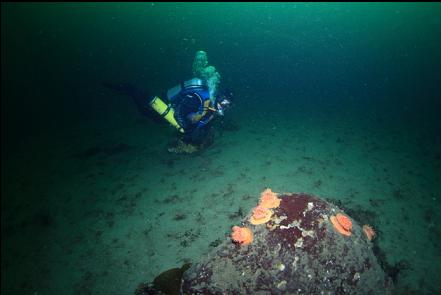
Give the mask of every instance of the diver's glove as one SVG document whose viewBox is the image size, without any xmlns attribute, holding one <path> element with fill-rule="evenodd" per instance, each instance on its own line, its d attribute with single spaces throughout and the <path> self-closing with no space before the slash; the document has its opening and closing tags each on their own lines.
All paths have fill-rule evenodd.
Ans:
<svg viewBox="0 0 441 295">
<path fill-rule="evenodd" d="M 217 103 L 217 108 L 216 113 L 221 116 L 224 116 L 224 110 L 220 103 Z"/>
<path fill-rule="evenodd" d="M 227 99 L 223 99 L 221 102 L 217 102 L 217 114 L 221 116 L 224 116 L 224 111 L 231 106 L 231 102 Z"/>
</svg>

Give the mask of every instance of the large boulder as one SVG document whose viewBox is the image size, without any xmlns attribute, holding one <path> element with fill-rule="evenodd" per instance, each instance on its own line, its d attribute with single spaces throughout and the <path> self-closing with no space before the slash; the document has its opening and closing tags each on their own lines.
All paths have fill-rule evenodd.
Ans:
<svg viewBox="0 0 441 295">
<path fill-rule="evenodd" d="M 180 293 L 185 294 L 383 294 L 392 294 L 393 283 L 380 266 L 372 250 L 372 244 L 362 227 L 354 220 L 333 204 L 314 196 L 299 193 L 277 194 L 280 201 L 279 207 L 270 209 L 273 213 L 269 222 L 256 225 L 250 224 L 251 211 L 242 222 L 241 227 L 250 229 L 253 235 L 252 243 L 244 245 L 231 240 L 226 240 L 198 263 L 191 266 L 183 275 Z M 347 235 L 335 226 L 336 215 L 344 216 L 351 226 Z"/>
</svg>

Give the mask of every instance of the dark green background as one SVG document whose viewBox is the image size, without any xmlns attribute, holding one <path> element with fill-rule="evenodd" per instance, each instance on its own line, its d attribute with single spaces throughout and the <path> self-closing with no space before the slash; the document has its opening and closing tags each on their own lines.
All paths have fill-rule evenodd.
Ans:
<svg viewBox="0 0 441 295">
<path fill-rule="evenodd" d="M 12 4 L 2 3 L 2 137 L 12 146 L 24 136 L 75 124 L 79 120 L 94 120 L 106 113 L 121 112 L 120 108 L 114 110 L 114 102 L 100 86 L 101 81 L 129 81 L 153 92 L 162 91 L 191 76 L 191 65 L 195 52 L 200 49 L 208 52 L 210 62 L 217 67 L 222 76 L 222 83 L 236 91 L 238 104 L 241 96 L 249 95 L 259 101 L 262 93 L 266 95 L 264 104 L 282 103 L 287 105 L 286 111 L 295 111 L 300 95 L 312 101 L 321 96 L 327 96 L 327 103 L 345 108 L 345 103 L 355 97 L 362 107 L 370 106 L 386 112 L 383 116 L 396 115 L 412 116 L 427 128 L 440 121 L 436 119 L 441 93 L 441 41 L 441 6 L 435 3 L 363 3 L 359 4 L 341 3 L 304 4 L 300 3 L 193 3 L 120 3 Z"/>
<path fill-rule="evenodd" d="M 441 5 L 437 3 L 56 3 L 1 3 L 2 185 L 11 184 L 2 190 L 2 212 L 8 212 L 9 220 L 6 226 L 2 215 L 2 239 L 4 233 L 26 225 L 16 213 L 16 207 L 25 212 L 43 205 L 39 199 L 50 194 L 53 176 L 46 179 L 46 160 L 50 163 L 49 155 L 61 145 L 67 158 L 97 145 L 106 147 L 127 130 L 135 130 L 126 137 L 143 138 L 136 145 L 162 151 L 173 130 L 165 124 L 159 125 L 140 117 L 130 99 L 101 87 L 101 82 L 130 82 L 159 96 L 175 84 L 192 77 L 191 68 L 196 50 L 206 50 L 210 62 L 221 74 L 221 85 L 235 92 L 234 107 L 225 117 L 234 120 L 239 128 L 250 129 L 258 136 L 262 127 L 268 127 L 262 134 L 267 135 L 283 128 L 283 120 L 301 118 L 291 126 L 302 129 L 316 113 L 322 120 L 329 112 L 331 120 L 343 120 L 331 125 L 349 127 L 330 131 L 352 152 L 354 146 L 372 142 L 366 149 L 374 154 L 364 163 L 358 163 L 362 170 L 370 171 L 372 159 L 398 167 L 389 171 L 386 165 L 380 169 L 378 179 L 384 174 L 392 176 L 383 180 L 392 187 L 408 183 L 399 172 L 404 170 L 415 181 L 411 181 L 412 188 L 426 198 L 408 195 L 409 207 L 420 206 L 415 218 L 431 233 L 415 243 L 429 243 L 439 249 L 439 212 L 433 204 L 439 204 L 441 143 Z M 427 281 L 421 280 L 419 288 L 426 290 L 439 290 L 439 283 L 432 279 L 436 274 L 432 273 Z M 13 265 L 16 257 L 23 257 L 27 245 L 17 245 L 16 253 L 2 253 Z M 9 283 L 5 290 L 21 289 L 12 279 L 20 278 L 21 273 L 8 273 Z M 290 142 L 289 132 L 280 132 L 279 143 Z M 415 165 L 401 166 L 393 161 L 404 157 Z M 58 194 L 48 196 L 50 205 L 58 205 Z M 159 159 L 157 165 L 173 164 L 175 160 Z M 134 128 L 135 117 L 145 124 L 141 129 Z M 281 119 L 282 124 L 267 123 L 266 118 Z M 180 158 L 183 172 L 191 160 Z M 306 129 L 321 135 L 323 125 L 317 124 L 319 130 Z M 346 142 L 343 133 L 360 142 Z M 228 138 L 219 151 L 228 151 Z M 51 166 L 64 168 L 67 164 L 62 161 Z M 304 109 L 311 117 L 301 122 Z M 81 174 L 71 177 L 82 185 Z M 69 171 L 59 177 L 69 180 Z M 34 191 L 34 186 L 41 187 L 40 195 Z M 34 172 L 28 172 L 29 163 L 33 165 Z M 31 160 L 21 162 L 22 154 Z M 388 216 L 381 216 L 384 223 L 388 223 Z M 346 173 L 347 166 L 336 172 Z M 379 233 L 383 237 L 387 242 L 387 233 Z M 268 178 L 267 182 L 276 183 L 275 179 Z M 411 247 L 403 241 L 402 248 Z M 395 204 L 392 196 L 384 195 Z M 116 169 L 115 174 L 127 172 Z"/>
</svg>

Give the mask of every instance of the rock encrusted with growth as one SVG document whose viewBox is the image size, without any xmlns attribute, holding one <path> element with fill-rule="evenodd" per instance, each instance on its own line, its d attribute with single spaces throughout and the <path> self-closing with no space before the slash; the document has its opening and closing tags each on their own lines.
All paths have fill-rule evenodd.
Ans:
<svg viewBox="0 0 441 295">
<path fill-rule="evenodd" d="M 183 275 L 180 294 L 383 294 L 392 294 L 393 285 L 391 279 L 384 273 L 372 251 L 372 245 L 357 222 L 348 216 L 352 224 L 351 235 L 344 235 L 336 231 L 329 218 L 343 212 L 333 204 L 314 196 L 294 193 L 295 194 L 277 194 L 281 204 L 273 210 L 273 215 L 267 223 L 255 225 L 250 223 L 251 211 L 240 226 L 251 229 L 254 239 L 249 245 L 238 244 L 231 240 L 227 240 L 216 248 L 198 264 L 194 264 Z"/>
</svg>

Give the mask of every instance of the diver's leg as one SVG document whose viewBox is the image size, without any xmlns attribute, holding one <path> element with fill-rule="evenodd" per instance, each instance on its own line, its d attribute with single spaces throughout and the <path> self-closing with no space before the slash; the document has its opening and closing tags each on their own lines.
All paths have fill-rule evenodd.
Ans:
<svg viewBox="0 0 441 295">
<path fill-rule="evenodd" d="M 147 91 L 144 91 L 129 83 L 111 83 L 103 82 L 102 85 L 117 92 L 121 94 L 126 95 L 132 98 L 139 112 L 143 115 L 150 116 L 151 112 L 150 107 L 149 109 L 149 104 L 151 97 Z"/>
<path fill-rule="evenodd" d="M 187 138 L 186 139 L 187 143 L 200 146 L 205 146 L 209 145 L 212 140 L 213 135 L 211 126 L 206 126 L 202 127 L 197 127 L 189 133 Z"/>
</svg>

